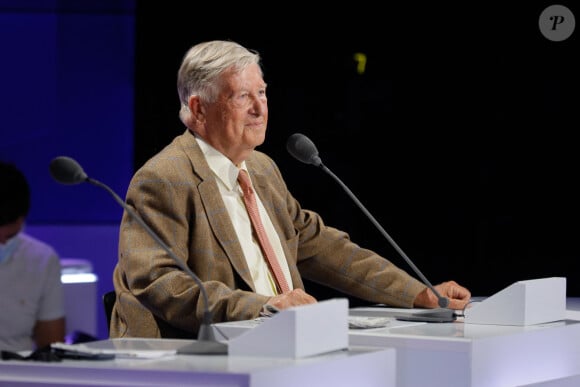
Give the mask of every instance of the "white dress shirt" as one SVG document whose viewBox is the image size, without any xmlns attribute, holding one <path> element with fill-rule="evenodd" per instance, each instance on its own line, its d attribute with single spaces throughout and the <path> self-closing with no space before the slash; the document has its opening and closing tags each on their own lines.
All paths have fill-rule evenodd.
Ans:
<svg viewBox="0 0 580 387">
<path fill-rule="evenodd" d="M 237 181 L 239 168 L 226 157 L 199 137 L 195 137 L 204 154 L 209 166 L 215 174 L 217 183 L 223 200 L 239 240 L 251 274 L 254 284 L 257 293 L 265 295 L 277 295 L 276 285 L 260 246 L 259 242 L 254 235 L 251 221 L 245 207 L 242 196 L 242 191 Z M 275 252 L 287 282 L 292 290 L 292 283 L 288 266 L 281 244 L 280 240 L 270 219 L 257 193 L 255 194 L 261 219 L 271 244 Z M 240 168 L 247 170 L 244 161 Z"/>
</svg>

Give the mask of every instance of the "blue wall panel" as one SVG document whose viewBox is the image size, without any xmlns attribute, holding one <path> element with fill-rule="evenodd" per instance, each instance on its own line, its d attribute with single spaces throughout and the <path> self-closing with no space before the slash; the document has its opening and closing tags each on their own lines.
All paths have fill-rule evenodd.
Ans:
<svg viewBox="0 0 580 387">
<path fill-rule="evenodd" d="M 75 158 L 90 176 L 107 184 L 123 198 L 133 171 L 134 80 L 135 34 L 135 1 L 2 1 L 0 6 L 0 82 L 2 91 L 0 95 L 0 159 L 16 163 L 28 177 L 32 192 L 32 204 L 28 222 L 30 232 L 54 245 L 62 256 L 90 259 L 99 279 L 99 293 L 112 288 L 111 277 L 116 260 L 117 228 L 123 211 L 107 192 L 91 185 L 63 186 L 52 180 L 49 173 L 49 163 L 56 156 L 65 155 Z M 106 327 L 99 320 L 99 336 L 106 336 Z M 95 233 L 93 226 L 105 227 L 106 233 Z"/>
</svg>

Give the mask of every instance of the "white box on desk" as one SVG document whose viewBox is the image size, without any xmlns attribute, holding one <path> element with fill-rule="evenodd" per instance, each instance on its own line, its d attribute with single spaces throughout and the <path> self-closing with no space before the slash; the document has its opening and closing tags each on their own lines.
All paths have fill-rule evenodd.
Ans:
<svg viewBox="0 0 580 387">
<path fill-rule="evenodd" d="M 348 348 L 348 299 L 341 298 L 322 301 L 317 303 L 289 308 L 281 311 L 272 317 L 260 319 L 259 321 L 245 321 L 214 324 L 214 329 L 218 338 L 223 333 L 228 336 L 229 356 L 258 356 L 292 358 L 301 358 L 344 349 Z"/>
<path fill-rule="evenodd" d="M 464 324 L 480 324 L 503 325 L 526 326 L 564 320 L 566 316 L 566 277 L 551 277 L 531 280 L 519 281 L 511 285 L 465 310 Z"/>
</svg>

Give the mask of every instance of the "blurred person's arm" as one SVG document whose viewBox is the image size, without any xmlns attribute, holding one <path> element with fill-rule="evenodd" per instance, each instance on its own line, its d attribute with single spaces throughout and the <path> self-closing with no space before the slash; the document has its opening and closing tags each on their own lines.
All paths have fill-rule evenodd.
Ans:
<svg viewBox="0 0 580 387">
<path fill-rule="evenodd" d="M 48 246 L 49 257 L 46 261 L 44 268 L 44 278 L 43 293 L 39 303 L 35 324 L 32 333 L 37 349 L 56 342 L 64 342 L 66 333 L 66 315 L 64 301 L 64 289 L 61 280 L 61 265 L 59 257 L 55 250 L 50 246 Z"/>
<path fill-rule="evenodd" d="M 65 317 L 53 320 L 37 321 L 34 328 L 33 334 L 33 338 L 36 344 L 37 348 L 40 348 L 55 342 L 64 342 L 65 338 Z"/>
</svg>

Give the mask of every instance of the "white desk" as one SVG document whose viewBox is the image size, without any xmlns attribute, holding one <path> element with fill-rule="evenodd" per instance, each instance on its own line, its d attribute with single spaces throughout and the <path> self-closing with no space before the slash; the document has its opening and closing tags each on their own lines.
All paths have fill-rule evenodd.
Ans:
<svg viewBox="0 0 580 387">
<path fill-rule="evenodd" d="M 367 330 L 351 330 L 349 334 L 349 345 L 368 345 L 380 347 L 395 347 L 397 351 L 397 386 L 404 386 L 500 386 L 517 386 L 554 380 L 580 374 L 580 321 L 569 320 L 523 327 L 490 325 L 465 324 L 459 320 L 452 323 L 407 323 L 394 320 L 389 327 Z M 383 316 L 390 314 L 393 309 L 385 308 L 353 308 L 351 314 Z"/>
<path fill-rule="evenodd" d="M 566 318 L 572 320 L 580 320 L 580 297 L 569 297 L 567 298 L 566 309 Z"/>
<path fill-rule="evenodd" d="M 277 359 L 254 357 L 235 357 L 223 355 L 171 355 L 154 359 L 123 359 L 86 361 L 68 360 L 58 363 L 45 363 L 29 361 L 0 361 L 0 386 L 59 386 L 63 385 L 80 386 L 235 386 L 251 387 L 320 386 L 338 387 L 345 386 L 395 386 L 395 349 L 385 349 L 354 347 L 347 350 L 301 359 Z M 192 341 L 186 340 L 111 339 L 86 344 L 95 348 L 129 348 L 143 350 L 165 350 L 182 346 Z"/>
<path fill-rule="evenodd" d="M 349 346 L 371 346 L 396 349 L 397 386 L 409 386 L 476 387 L 533 385 L 549 381 L 566 383 L 571 379 L 578 382 L 580 371 L 580 320 L 580 303 L 580 299 L 567 299 L 566 321 L 528 326 L 508 326 L 465 324 L 460 320 L 452 323 L 416 323 L 392 320 L 387 327 L 362 330 L 349 330 Z M 254 327 L 255 323 L 241 321 L 216 324 L 216 328 L 231 338 L 235 337 Z M 387 317 L 400 313 L 400 309 L 376 307 L 350 309 L 350 315 L 361 315 Z"/>
</svg>

